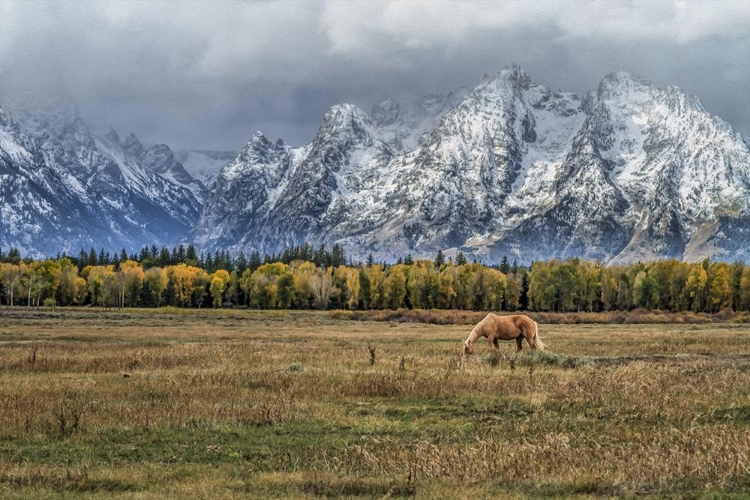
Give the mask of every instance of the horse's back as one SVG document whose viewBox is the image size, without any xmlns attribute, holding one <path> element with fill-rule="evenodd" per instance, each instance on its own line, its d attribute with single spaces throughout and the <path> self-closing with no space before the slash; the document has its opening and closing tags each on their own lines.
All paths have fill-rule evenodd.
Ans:
<svg viewBox="0 0 750 500">
<path fill-rule="evenodd" d="M 492 333 L 492 337 L 505 340 L 510 340 L 515 338 L 519 335 L 520 331 L 515 321 L 512 316 L 505 316 L 490 312 L 487 316 L 481 323 L 485 323 Z"/>
<path fill-rule="evenodd" d="M 514 315 L 514 323 L 520 328 L 529 328 L 534 329 L 534 321 L 526 315 Z"/>
<path fill-rule="evenodd" d="M 503 316 L 494 313 L 490 313 L 495 319 L 497 325 L 504 325 L 504 329 L 510 332 L 512 330 L 522 334 L 526 333 L 530 334 L 534 332 L 535 328 L 535 324 L 533 320 L 527 316 L 522 314 L 508 315 Z"/>
</svg>

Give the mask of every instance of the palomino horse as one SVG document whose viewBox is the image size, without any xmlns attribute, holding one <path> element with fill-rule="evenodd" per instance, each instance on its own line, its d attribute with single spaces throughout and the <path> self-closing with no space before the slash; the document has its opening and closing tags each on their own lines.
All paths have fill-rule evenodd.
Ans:
<svg viewBox="0 0 750 500">
<path fill-rule="evenodd" d="M 490 348 L 499 349 L 499 340 L 516 340 L 517 348 L 514 357 L 522 350 L 522 342 L 525 338 L 531 349 L 543 350 L 547 348 L 538 335 L 538 324 L 526 315 L 514 315 L 502 316 L 491 312 L 473 328 L 469 336 L 464 342 L 462 351 L 464 357 L 473 353 L 473 344 L 479 337 L 487 337 Z"/>
</svg>

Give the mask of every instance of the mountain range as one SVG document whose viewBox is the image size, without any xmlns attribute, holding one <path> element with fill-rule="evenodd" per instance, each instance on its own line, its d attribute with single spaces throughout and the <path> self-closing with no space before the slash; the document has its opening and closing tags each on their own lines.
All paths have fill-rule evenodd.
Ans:
<svg viewBox="0 0 750 500">
<path fill-rule="evenodd" d="M 295 148 L 256 133 L 236 159 L 221 171 L 191 237 L 203 247 L 272 251 L 304 241 L 328 244 L 339 242 L 351 256 L 373 255 L 390 261 L 404 255 L 430 256 L 440 249 L 450 254 L 461 251 L 486 261 L 497 261 L 505 255 L 524 261 L 575 256 L 614 262 L 668 258 L 694 260 L 709 256 L 722 259 L 746 259 L 750 221 L 750 150 L 739 134 L 724 121 L 706 112 L 699 100 L 674 87 L 660 88 L 627 73 L 611 73 L 583 98 L 535 84 L 521 68 L 513 64 L 471 89 L 462 89 L 447 96 L 431 96 L 407 107 L 389 100 L 374 107 L 369 115 L 351 104 L 332 107 L 311 144 Z"/>
<path fill-rule="evenodd" d="M 416 257 L 432 257 L 440 249 L 450 256 L 460 251 L 489 263 L 506 256 L 522 262 L 553 258 L 581 257 L 617 263 L 660 258 L 746 260 L 750 245 L 750 147 L 730 125 L 707 112 L 698 99 L 675 87 L 658 87 L 628 73 L 611 73 L 583 97 L 550 89 L 535 83 L 519 66 L 513 64 L 475 86 L 405 104 L 386 99 L 367 113 L 352 104 L 335 105 L 327 112 L 313 142 L 296 148 L 257 132 L 234 158 L 227 152 L 193 151 L 172 152 L 166 145 L 143 146 L 133 134 L 121 141 L 115 132 L 93 133 L 75 113 L 0 114 L 0 244 L 45 253 L 91 245 L 111 248 L 189 241 L 206 250 L 277 252 L 302 242 L 330 245 L 338 242 L 355 260 L 371 253 L 378 259 L 394 260 L 409 253 Z"/>
<path fill-rule="evenodd" d="M 16 247 L 26 254 L 37 256 L 76 252 L 82 248 L 135 249 L 145 244 L 168 244 L 180 240 L 197 222 L 207 190 L 205 186 L 187 173 L 166 145 L 158 144 L 146 149 L 132 133 L 122 141 L 113 129 L 98 135 L 92 132 L 73 108 L 64 106 L 50 109 L 23 110 L 16 113 L 17 121 L 0 109 L 0 244 L 3 248 Z"/>
</svg>

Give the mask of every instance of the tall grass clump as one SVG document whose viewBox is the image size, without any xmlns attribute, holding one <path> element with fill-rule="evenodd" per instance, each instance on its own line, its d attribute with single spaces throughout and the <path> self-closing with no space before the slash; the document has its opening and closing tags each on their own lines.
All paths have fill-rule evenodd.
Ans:
<svg viewBox="0 0 750 500">
<path fill-rule="evenodd" d="M 527 353 L 518 357 L 516 362 L 520 365 L 525 366 L 543 365 L 562 368 L 576 368 L 592 363 L 589 358 L 581 356 L 571 356 L 554 352 L 549 350 L 539 351 L 541 350 L 532 350 Z"/>
</svg>

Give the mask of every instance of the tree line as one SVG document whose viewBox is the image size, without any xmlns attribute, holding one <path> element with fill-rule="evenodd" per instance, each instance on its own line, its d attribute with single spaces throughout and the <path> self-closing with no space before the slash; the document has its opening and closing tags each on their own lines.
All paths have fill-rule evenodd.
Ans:
<svg viewBox="0 0 750 500">
<path fill-rule="evenodd" d="M 688 311 L 713 313 L 729 308 L 738 311 L 750 311 L 750 268 L 741 263 L 710 262 L 686 263 L 673 260 L 610 266 L 597 262 L 576 259 L 536 262 L 527 267 L 503 260 L 500 265 L 490 266 L 468 261 L 462 253 L 449 260 L 440 251 L 433 260 L 414 259 L 409 255 L 393 264 L 375 262 L 371 255 L 364 264 L 348 261 L 338 244 L 330 249 L 301 245 L 277 255 L 239 254 L 234 258 L 227 252 L 198 254 L 194 247 L 146 248 L 136 254 L 81 251 L 76 258 L 65 255 L 42 260 L 23 258 L 16 249 L 0 254 L 0 302 L 8 306 L 94 305 L 104 307 L 248 307 L 264 309 L 314 308 L 377 309 L 417 308 L 510 311 L 593 312 L 630 310 L 637 308 L 678 312 Z"/>
</svg>

